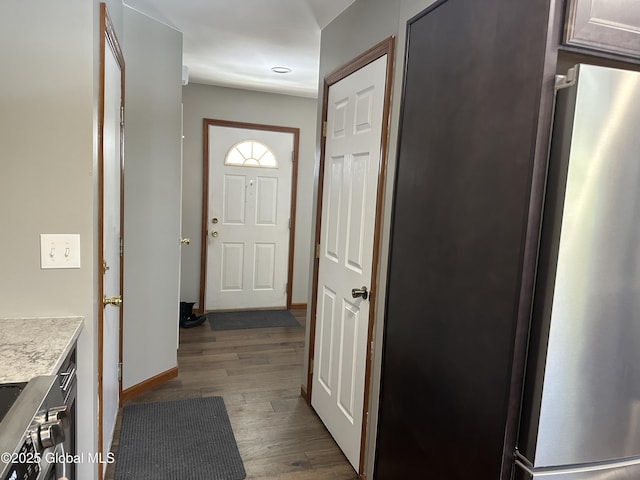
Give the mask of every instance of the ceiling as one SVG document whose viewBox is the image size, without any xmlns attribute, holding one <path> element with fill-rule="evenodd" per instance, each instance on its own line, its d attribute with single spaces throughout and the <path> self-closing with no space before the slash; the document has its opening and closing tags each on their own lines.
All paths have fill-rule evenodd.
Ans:
<svg viewBox="0 0 640 480">
<path fill-rule="evenodd" d="M 189 82 L 207 84 L 317 98 L 321 29 L 329 23 L 356 0 L 123 0 L 126 5 L 183 33 L 183 64 L 189 68 Z M 280 74 L 272 72 L 271 67 L 289 67 L 292 73 Z"/>
</svg>

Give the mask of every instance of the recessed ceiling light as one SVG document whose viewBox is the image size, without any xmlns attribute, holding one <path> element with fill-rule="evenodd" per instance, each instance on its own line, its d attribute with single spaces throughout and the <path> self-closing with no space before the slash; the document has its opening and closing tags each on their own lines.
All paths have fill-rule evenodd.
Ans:
<svg viewBox="0 0 640 480">
<path fill-rule="evenodd" d="M 272 67 L 271 70 L 276 73 L 283 74 L 289 73 L 292 71 L 291 68 L 285 67 Z"/>
</svg>

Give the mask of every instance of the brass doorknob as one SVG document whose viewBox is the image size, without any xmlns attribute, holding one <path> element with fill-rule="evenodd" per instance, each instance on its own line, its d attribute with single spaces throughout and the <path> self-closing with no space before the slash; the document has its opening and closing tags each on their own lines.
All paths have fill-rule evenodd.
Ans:
<svg viewBox="0 0 640 480">
<path fill-rule="evenodd" d="M 215 238 L 216 237 L 218 236 L 218 231 L 212 231 L 211 234 L 211 236 Z"/>
<path fill-rule="evenodd" d="M 368 291 L 365 285 L 359 289 L 352 289 L 352 297 L 355 298 L 362 297 L 365 301 L 368 297 Z"/>
<path fill-rule="evenodd" d="M 189 245 L 190 243 L 190 238 L 181 238 L 180 243 L 182 245 Z"/>
<path fill-rule="evenodd" d="M 103 306 L 105 307 L 108 305 L 112 305 L 118 307 L 122 305 L 123 301 L 121 296 L 116 296 L 108 297 L 104 296 L 103 301 Z"/>
</svg>

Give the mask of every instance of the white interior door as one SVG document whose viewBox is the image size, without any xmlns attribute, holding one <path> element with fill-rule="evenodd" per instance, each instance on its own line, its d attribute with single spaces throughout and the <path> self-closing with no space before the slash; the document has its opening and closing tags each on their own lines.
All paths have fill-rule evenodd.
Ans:
<svg viewBox="0 0 640 480">
<path fill-rule="evenodd" d="M 312 390 L 312 405 L 355 469 L 359 468 L 365 377 L 366 353 L 370 303 L 368 299 L 352 297 L 352 289 L 371 289 L 376 206 L 380 160 L 387 55 L 385 55 L 329 87 L 322 207 L 320 251 L 318 278 L 315 347 Z"/>
<path fill-rule="evenodd" d="M 103 293 L 105 298 L 122 298 L 120 273 L 121 265 L 120 244 L 122 236 L 121 227 L 121 190 L 122 186 L 121 129 L 121 70 L 111 48 L 105 48 L 105 55 L 103 151 L 103 189 L 104 193 L 103 214 Z M 102 340 L 103 347 L 102 376 L 102 454 L 105 459 L 111 445 L 119 403 L 120 382 L 118 372 L 118 367 L 120 360 L 120 321 L 121 309 L 116 305 L 104 305 Z"/>
<path fill-rule="evenodd" d="M 287 283 L 289 256 L 289 240 L 293 151 L 293 134 L 287 133 L 209 125 L 209 189 L 205 310 L 268 308 L 274 307 L 287 308 Z M 274 155 L 272 161 L 265 147 Z"/>
</svg>

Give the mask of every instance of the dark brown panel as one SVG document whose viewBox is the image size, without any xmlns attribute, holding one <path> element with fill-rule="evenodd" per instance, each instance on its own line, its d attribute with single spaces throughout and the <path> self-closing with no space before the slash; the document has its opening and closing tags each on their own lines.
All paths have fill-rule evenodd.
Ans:
<svg viewBox="0 0 640 480">
<path fill-rule="evenodd" d="M 565 75 L 569 69 L 579 63 L 604 66 L 606 67 L 630 70 L 636 71 L 640 71 L 640 58 L 635 60 L 631 59 L 625 59 L 625 61 L 612 57 L 606 57 L 603 55 L 596 55 L 591 52 L 588 53 L 576 50 L 576 51 L 569 50 L 568 47 L 562 47 L 558 53 L 557 73 Z"/>
<path fill-rule="evenodd" d="M 389 269 L 382 385 L 375 475 L 377 479 L 411 478 L 496 480 L 509 478 L 509 466 L 502 468 L 508 424 L 516 419 L 509 415 L 510 387 L 520 300 L 533 170 L 540 149 L 538 131 L 549 127 L 538 123 L 543 86 L 548 97 L 550 68 L 545 68 L 550 0 L 515 1 L 509 0 L 452 0 L 440 2 L 409 24 L 407 59 L 393 214 L 392 240 Z"/>
</svg>

